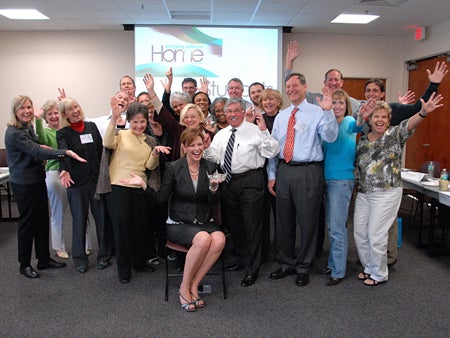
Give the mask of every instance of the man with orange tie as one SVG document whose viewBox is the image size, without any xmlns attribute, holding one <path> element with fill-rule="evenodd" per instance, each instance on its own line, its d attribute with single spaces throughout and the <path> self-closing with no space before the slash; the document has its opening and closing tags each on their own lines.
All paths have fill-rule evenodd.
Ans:
<svg viewBox="0 0 450 338">
<path fill-rule="evenodd" d="M 318 228 L 320 205 L 325 185 L 323 167 L 323 159 L 322 142 L 334 142 L 338 134 L 338 125 L 331 109 L 332 100 L 330 89 L 323 88 L 323 99 L 318 99 L 319 106 L 308 103 L 305 97 L 307 86 L 305 78 L 301 73 L 291 73 L 285 80 L 286 93 L 291 102 L 291 106 L 281 111 L 276 117 L 271 135 L 280 143 L 280 151 L 277 157 L 271 158 L 268 165 L 269 191 L 276 196 L 277 220 L 277 246 L 279 250 L 279 258 L 280 268 L 270 274 L 270 279 L 278 279 L 297 274 L 296 285 L 305 287 L 309 282 L 309 272 L 315 256 Z M 296 228 L 298 224 L 300 231 L 300 243 L 298 252 L 296 252 Z"/>
</svg>

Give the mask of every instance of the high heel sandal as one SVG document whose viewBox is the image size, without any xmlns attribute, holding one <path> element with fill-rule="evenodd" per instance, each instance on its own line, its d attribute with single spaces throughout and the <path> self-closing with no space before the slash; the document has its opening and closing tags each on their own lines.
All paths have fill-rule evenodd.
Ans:
<svg viewBox="0 0 450 338">
<path fill-rule="evenodd" d="M 196 299 L 191 303 L 193 303 L 196 307 L 197 308 L 204 308 L 206 304 L 205 303 L 205 302 L 201 297 L 197 296 L 197 298 L 194 297 L 196 296 L 191 292 L 190 292 L 192 297 Z"/>
<path fill-rule="evenodd" d="M 186 303 L 181 303 L 181 308 L 187 312 L 193 312 L 197 310 L 197 308 L 194 302 L 190 302 L 186 299 L 183 296 L 179 290 L 178 296 Z"/>
</svg>

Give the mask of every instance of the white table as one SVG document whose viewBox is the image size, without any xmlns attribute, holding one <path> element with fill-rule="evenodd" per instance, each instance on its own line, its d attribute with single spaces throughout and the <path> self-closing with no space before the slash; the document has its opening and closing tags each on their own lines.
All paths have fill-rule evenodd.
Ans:
<svg viewBox="0 0 450 338">
<path fill-rule="evenodd" d="M 433 186 L 427 185 L 428 180 L 426 179 L 425 174 L 411 171 L 402 171 L 403 188 L 415 190 L 418 194 L 419 202 L 418 200 L 419 212 L 419 227 L 418 246 L 423 247 L 422 239 L 423 217 L 423 210 L 424 196 L 427 196 L 431 198 L 430 218 L 429 227 L 429 238 L 428 245 L 434 244 L 434 236 L 437 202 L 450 207 L 450 192 L 446 191 L 446 192 L 439 190 L 439 186 Z M 442 233 L 442 244 L 445 244 L 444 231 Z"/>
<path fill-rule="evenodd" d="M 11 207 L 12 199 L 11 192 L 9 184 L 9 168 L 7 167 L 0 167 L 0 185 L 4 185 L 7 192 L 8 206 L 9 217 L 3 217 L 3 214 L 1 202 L 1 197 L 0 200 L 0 221 L 14 221 L 18 219 L 17 217 L 12 217 L 12 211 Z"/>
</svg>

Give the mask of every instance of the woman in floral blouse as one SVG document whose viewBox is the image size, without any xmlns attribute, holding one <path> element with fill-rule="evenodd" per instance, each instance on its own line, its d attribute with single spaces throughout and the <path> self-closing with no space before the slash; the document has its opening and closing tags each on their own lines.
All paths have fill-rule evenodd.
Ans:
<svg viewBox="0 0 450 338">
<path fill-rule="evenodd" d="M 369 119 L 371 131 L 360 139 L 357 148 L 356 163 L 359 185 L 355 203 L 354 224 L 354 236 L 359 257 L 364 269 L 357 277 L 368 286 L 376 286 L 388 280 L 387 256 L 386 254 L 389 229 L 397 215 L 402 195 L 401 170 L 402 150 L 406 141 L 412 134 L 415 129 L 426 116 L 434 110 L 444 105 L 439 103 L 443 97 L 439 94 L 433 93 L 426 103 L 421 99 L 422 107 L 418 113 L 394 127 L 389 127 L 391 116 L 391 109 L 388 104 L 383 101 L 378 102 Z"/>
</svg>

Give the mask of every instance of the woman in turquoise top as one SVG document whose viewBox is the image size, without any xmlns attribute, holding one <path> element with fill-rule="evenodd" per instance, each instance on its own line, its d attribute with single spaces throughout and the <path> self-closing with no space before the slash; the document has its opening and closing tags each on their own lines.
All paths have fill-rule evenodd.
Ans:
<svg viewBox="0 0 450 338">
<path fill-rule="evenodd" d="M 330 244 L 330 251 L 327 266 L 324 270 L 330 272 L 331 276 L 327 282 L 328 286 L 336 285 L 345 277 L 346 269 L 348 246 L 347 223 L 349 207 L 354 185 L 354 164 L 356 148 L 356 136 L 357 132 L 361 131 L 364 123 L 364 119 L 370 109 L 370 105 L 374 106 L 375 102 L 373 99 L 359 109 L 357 122 L 352 116 L 350 99 L 348 95 L 345 91 L 339 89 L 332 93 L 332 108 L 339 126 L 339 131 L 338 136 L 335 142 L 331 143 L 324 142 L 323 146 L 325 156 L 324 165 L 326 185 L 325 220 L 328 229 Z"/>
<path fill-rule="evenodd" d="M 45 166 L 47 191 L 50 207 L 51 237 L 53 250 L 55 250 L 58 257 L 67 259 L 69 256 L 65 246 L 65 238 L 63 230 L 63 225 L 71 223 L 71 218 L 66 189 L 60 182 L 59 175 L 59 159 L 52 159 L 47 161 Z M 56 100 L 48 100 L 43 105 L 40 112 L 35 111 L 35 117 L 36 131 L 38 135 L 38 140 L 40 144 L 46 145 L 57 150 L 56 132 L 59 128 L 59 102 Z M 90 236 L 86 236 L 86 250 L 89 251 L 91 247 Z M 43 120 L 45 120 L 48 127 L 44 129 Z"/>
</svg>

